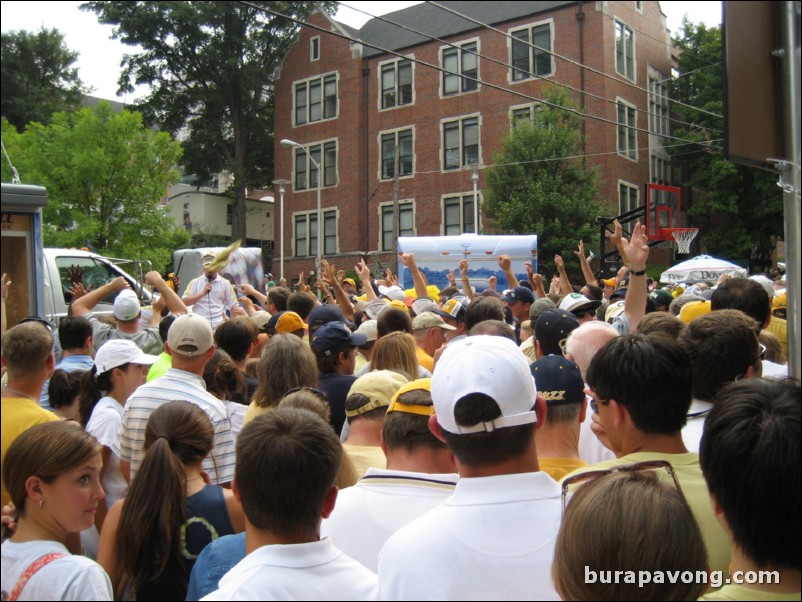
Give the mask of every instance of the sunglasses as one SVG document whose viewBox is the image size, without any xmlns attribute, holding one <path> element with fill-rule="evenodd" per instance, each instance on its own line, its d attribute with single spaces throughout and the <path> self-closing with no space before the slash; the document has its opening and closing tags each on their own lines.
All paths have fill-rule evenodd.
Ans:
<svg viewBox="0 0 802 602">
<path fill-rule="evenodd" d="M 610 404 L 610 399 L 596 399 L 597 395 L 595 391 L 588 386 L 583 389 L 583 392 L 588 396 L 589 400 L 589 404 L 593 413 L 598 413 L 598 405 L 600 404 L 606 406 Z"/>
<path fill-rule="evenodd" d="M 573 314 L 577 320 L 579 320 L 585 317 L 591 315 L 589 316 L 595 315 L 595 310 L 591 309 L 586 309 L 579 311 L 573 312 Z"/>
<path fill-rule="evenodd" d="M 753 363 L 757 363 L 755 362 L 760 361 L 762 362 L 765 358 L 767 351 L 767 347 L 761 343 L 759 344 L 760 350 L 760 352 Z"/>
<path fill-rule="evenodd" d="M 654 474 L 656 478 L 673 484 L 679 492 L 684 497 L 680 484 L 672 465 L 668 462 L 663 460 L 654 460 L 613 467 L 609 469 L 590 471 L 565 478 L 562 483 L 562 512 L 563 516 L 572 495 L 579 489 L 592 483 L 600 478 L 611 474 L 622 473 L 633 473 L 637 472 Z"/>
</svg>

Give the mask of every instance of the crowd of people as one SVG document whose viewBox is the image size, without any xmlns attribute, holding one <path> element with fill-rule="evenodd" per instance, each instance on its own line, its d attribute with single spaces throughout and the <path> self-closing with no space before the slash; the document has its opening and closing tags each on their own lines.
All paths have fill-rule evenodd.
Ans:
<svg viewBox="0 0 802 602">
<path fill-rule="evenodd" d="M 390 270 L 377 280 L 361 261 L 353 279 L 324 260 L 314 293 L 302 280 L 293 290 L 270 280 L 264 294 L 250 285 L 234 286 L 220 275 L 221 258 L 204 256 L 203 272 L 180 297 L 156 271 L 145 276 L 159 298 L 145 309 L 122 278 L 88 291 L 76 283 L 70 315 L 54 328 L 36 316 L 5 329 L 5 299 L 15 291 L 3 275 L 2 406 L 3 600 L 321 600 L 596 600 L 800 600 L 801 403 L 799 383 L 787 378 L 783 283 L 755 275 L 661 289 L 646 275 L 649 243 L 640 223 L 625 238 L 618 223 L 610 236 L 624 264 L 614 278 L 597 280 L 578 245 L 584 283 L 573 284 L 559 255 L 556 275 L 548 282 L 528 264 L 526 280 L 518 281 L 508 256 L 496 258 L 508 286 L 501 292 L 493 276 L 481 292 L 470 286 L 467 260 L 455 265 L 447 289 L 432 287 L 410 253 L 398 256 L 413 276 L 413 288 L 404 290 Z M 113 320 L 93 313 L 99 301 L 114 295 Z"/>
</svg>

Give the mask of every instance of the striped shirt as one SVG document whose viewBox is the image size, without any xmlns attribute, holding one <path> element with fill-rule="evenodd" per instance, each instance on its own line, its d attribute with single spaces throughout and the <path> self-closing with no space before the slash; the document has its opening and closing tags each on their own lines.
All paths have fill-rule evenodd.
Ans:
<svg viewBox="0 0 802 602">
<path fill-rule="evenodd" d="M 205 390 L 205 382 L 201 377 L 192 373 L 171 367 L 164 375 L 139 387 L 129 398 L 125 405 L 118 440 L 112 449 L 122 461 L 130 463 L 130 474 L 133 479 L 144 457 L 144 439 L 146 424 L 151 414 L 163 403 L 176 400 L 183 400 L 197 405 L 210 417 L 214 430 L 214 447 L 211 453 L 203 462 L 203 468 L 209 476 L 212 484 L 230 483 L 233 479 L 235 460 L 235 446 L 228 413 L 223 403 Z"/>
</svg>

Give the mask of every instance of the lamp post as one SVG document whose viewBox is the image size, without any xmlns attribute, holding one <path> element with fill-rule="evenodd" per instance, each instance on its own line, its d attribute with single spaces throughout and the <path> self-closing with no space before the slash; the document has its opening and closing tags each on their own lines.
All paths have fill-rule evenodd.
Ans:
<svg viewBox="0 0 802 602">
<path fill-rule="evenodd" d="M 473 206 L 474 220 L 474 226 L 475 234 L 479 235 L 479 218 L 478 195 L 478 179 L 479 181 L 478 167 L 477 165 L 473 165 L 471 178 L 473 183 L 473 192 L 474 202 Z"/>
<path fill-rule="evenodd" d="M 308 148 L 305 146 L 288 139 L 281 139 L 280 144 L 284 146 L 298 148 L 304 151 L 317 170 L 317 239 L 316 272 L 316 277 L 320 278 L 321 267 L 322 263 L 322 249 L 323 239 L 322 230 L 321 197 L 321 181 L 322 175 L 320 165 L 312 156 Z"/>
<path fill-rule="evenodd" d="M 280 214 L 280 280 L 284 280 L 284 246 L 285 242 L 284 235 L 284 200 L 285 186 L 291 183 L 289 180 L 283 179 L 278 179 L 273 181 L 273 184 L 279 186 Z"/>
</svg>

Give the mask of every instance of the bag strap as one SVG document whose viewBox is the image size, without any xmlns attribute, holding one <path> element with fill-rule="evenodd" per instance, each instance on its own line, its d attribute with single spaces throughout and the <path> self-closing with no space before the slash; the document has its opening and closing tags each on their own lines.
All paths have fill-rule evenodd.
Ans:
<svg viewBox="0 0 802 602">
<path fill-rule="evenodd" d="M 27 568 L 18 581 L 7 599 L 9 602 L 16 601 L 27 582 L 35 573 L 53 561 L 66 556 L 66 554 L 58 552 L 54 552 L 43 555 L 36 560 Z"/>
</svg>

